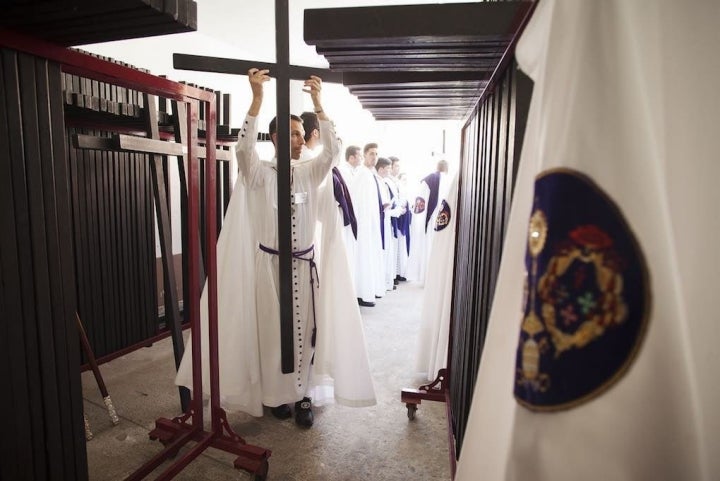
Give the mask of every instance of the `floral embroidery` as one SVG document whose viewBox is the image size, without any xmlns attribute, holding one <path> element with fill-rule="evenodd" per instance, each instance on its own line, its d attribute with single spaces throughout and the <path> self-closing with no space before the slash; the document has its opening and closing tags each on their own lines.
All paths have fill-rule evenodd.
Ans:
<svg viewBox="0 0 720 481">
<path fill-rule="evenodd" d="M 523 405 L 534 410 L 566 409 L 598 395 L 614 383 L 629 366 L 642 340 L 648 316 L 650 290 L 644 258 L 631 230 L 617 207 L 591 180 L 579 173 L 564 169 L 551 171 L 538 177 L 535 184 L 535 203 L 529 226 L 526 260 L 527 276 L 524 282 L 524 313 L 516 360 L 515 397 Z"/>
</svg>

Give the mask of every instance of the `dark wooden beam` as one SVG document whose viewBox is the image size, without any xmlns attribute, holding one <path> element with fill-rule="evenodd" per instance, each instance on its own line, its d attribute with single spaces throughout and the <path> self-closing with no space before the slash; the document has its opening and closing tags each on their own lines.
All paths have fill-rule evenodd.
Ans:
<svg viewBox="0 0 720 481">
<path fill-rule="evenodd" d="M 453 85 L 489 81 L 491 72 L 483 70 L 459 72 L 453 72 L 437 70 L 438 71 L 426 72 L 343 72 L 343 81 L 345 85 L 350 86 L 366 85 L 381 88 L 397 84 L 403 88 L 418 84 L 436 85 L 439 87 L 445 87 Z"/>
<path fill-rule="evenodd" d="M 415 99 L 436 98 L 440 97 L 449 99 L 456 98 L 464 99 L 477 97 L 478 93 L 482 91 L 482 87 L 476 87 L 476 88 L 445 90 L 437 88 L 431 89 L 412 89 L 407 91 L 387 90 L 361 90 L 349 89 L 351 93 L 357 97 L 365 106 L 365 101 L 388 99 L 406 99 L 410 101 Z"/>
<path fill-rule="evenodd" d="M 333 69 L 340 71 L 367 72 L 387 73 L 388 72 L 425 72 L 429 73 L 439 70 L 444 70 L 450 72 L 472 72 L 478 70 L 491 73 L 497 64 L 497 61 L 483 61 L 471 64 L 450 60 L 443 60 L 409 63 L 405 62 L 400 59 L 386 59 L 383 63 L 345 63 L 339 62 L 332 65 Z"/>
<path fill-rule="evenodd" d="M 386 44 L 393 40 L 403 39 L 400 43 L 414 43 L 441 38 L 459 41 L 468 40 L 507 38 L 512 32 L 511 27 L 519 9 L 527 9 L 532 2 L 523 1 L 519 2 L 488 2 L 428 5 L 406 5 L 375 7 L 336 8 L 320 9 L 306 9 L 304 17 L 304 41 L 310 45 L 322 46 Z"/>
<path fill-rule="evenodd" d="M 293 321 L 292 235 L 291 220 L 292 216 L 291 195 L 290 121 L 277 121 L 277 197 L 278 207 L 277 212 L 279 263 L 279 284 L 281 360 L 281 371 L 285 374 L 294 372 L 295 368 Z M 289 25 L 288 0 L 275 0 L 276 60 L 275 72 L 276 84 L 276 109 L 278 119 L 290 119 L 289 101 L 289 85 L 291 70 L 289 62 Z"/>
<path fill-rule="evenodd" d="M 277 77 L 278 67 L 279 64 L 245 60 L 202 56 L 176 53 L 172 55 L 174 69 L 242 75 L 246 75 L 250 68 L 268 69 L 272 77 Z M 338 83 L 343 83 L 343 74 L 326 69 L 290 65 L 288 71 L 289 78 L 293 80 L 307 80 L 312 74 L 322 78 L 323 82 Z"/>
<path fill-rule="evenodd" d="M 401 97 L 424 96 L 436 93 L 447 96 L 467 96 L 479 91 L 485 87 L 485 82 L 479 82 L 461 86 L 444 85 L 446 86 L 431 85 L 407 86 L 398 85 L 380 86 L 378 88 L 365 86 L 349 86 L 348 88 L 351 93 L 359 97 Z"/>
<path fill-rule="evenodd" d="M 66 46 L 192 31 L 197 29 L 197 6 L 194 0 L 108 0 L 100 2 L 93 0 L 61 0 L 52 2 L 15 2 L 3 11 L 0 26 L 5 27 Z"/>
<path fill-rule="evenodd" d="M 435 107 L 445 107 L 447 108 L 460 106 L 465 108 L 474 105 L 475 98 L 471 97 L 459 98 L 448 98 L 438 96 L 437 98 L 429 97 L 409 99 L 404 98 L 382 99 L 377 99 L 373 100 L 367 99 L 361 99 L 364 108 L 377 111 L 382 109 L 404 107 L 418 109 L 416 108 Z"/>
<path fill-rule="evenodd" d="M 419 44 L 387 45 L 366 45 L 362 44 L 337 47 L 324 47 L 317 50 L 327 58 L 339 56 L 363 56 L 368 54 L 390 56 L 436 56 L 441 52 L 446 55 L 474 55 L 478 54 L 493 55 L 493 51 L 502 51 L 507 42 L 499 41 L 494 43 L 482 41 L 474 42 L 470 41 L 456 42 L 432 41 Z"/>
<path fill-rule="evenodd" d="M 187 154 L 187 149 L 182 143 L 170 142 L 123 134 L 115 134 L 111 137 L 99 137 L 90 135 L 78 134 L 73 135 L 73 143 L 74 147 L 82 149 L 90 149 L 128 152 L 149 153 L 174 156 L 183 156 Z M 232 160 L 232 154 L 229 150 L 217 149 L 216 154 L 217 160 L 229 161 Z M 205 158 L 205 148 L 196 146 L 194 150 L 197 157 L 201 158 Z"/>
</svg>

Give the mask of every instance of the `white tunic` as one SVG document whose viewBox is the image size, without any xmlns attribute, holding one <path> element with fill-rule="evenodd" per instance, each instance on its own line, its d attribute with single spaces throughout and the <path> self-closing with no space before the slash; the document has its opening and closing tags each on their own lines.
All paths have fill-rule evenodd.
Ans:
<svg viewBox="0 0 720 481">
<path fill-rule="evenodd" d="M 608 1 L 542 0 L 516 47 L 519 66 L 535 81 L 497 287 L 456 477 L 457 481 L 484 480 L 568 481 L 582 479 L 612 480 L 705 481 L 720 480 L 720 399 L 717 298 L 719 263 L 717 240 L 720 233 L 719 192 L 720 110 L 717 82 L 720 72 L 720 2 L 654 1 L 651 8 L 644 2 Z M 533 210 L 535 176 L 557 167 L 582 172 L 612 199 L 632 230 L 644 255 L 650 289 L 647 330 L 626 373 L 599 395 L 579 405 L 554 413 L 533 412 L 520 405 L 513 397 L 530 216 Z M 683 85 L 675 81 L 685 74 L 691 80 Z"/>
<path fill-rule="evenodd" d="M 438 208 L 440 204 L 440 199 L 444 198 L 447 187 L 447 174 L 441 171 L 438 189 L 438 203 L 430 214 L 429 221 L 427 215 L 429 206 L 430 188 L 425 181 L 421 181 L 416 195 L 415 200 L 421 199 L 425 207 L 425 211 L 418 213 L 413 213 L 413 217 L 411 227 L 411 245 L 408 262 L 408 266 L 407 279 L 421 283 L 425 282 L 427 266 L 432 245 L 433 233 L 433 228 Z"/>
<path fill-rule="evenodd" d="M 404 233 L 398 228 L 396 239 L 394 237 L 395 251 L 395 270 L 396 276 L 406 277 L 407 265 L 408 257 L 407 240 Z M 397 214 L 399 216 L 403 214 L 402 209 L 408 210 L 408 206 L 406 194 L 401 186 L 399 179 L 392 177 L 387 177 L 386 181 L 393 192 L 395 204 L 398 209 Z"/>
<path fill-rule="evenodd" d="M 386 289 L 392 290 L 394 286 L 394 281 L 398 273 L 398 237 L 393 236 L 392 219 L 396 219 L 403 212 L 395 182 L 389 177 L 384 177 L 380 185 L 387 193 L 385 197 L 390 206 L 385 211 L 385 230 L 384 234 L 385 238 L 385 281 Z"/>
<path fill-rule="evenodd" d="M 382 232 L 383 234 L 383 251 L 381 260 L 383 276 L 382 281 L 383 288 L 388 291 L 393 289 L 393 282 L 395 275 L 395 245 L 392 234 L 392 218 L 395 211 L 393 201 L 390 194 L 389 186 L 383 177 L 377 176 L 378 183 L 381 194 L 381 202 L 384 207 L 384 214 L 382 218 L 383 226 Z"/>
<path fill-rule="evenodd" d="M 458 175 L 452 178 L 446 199 L 439 199 L 439 205 L 445 200 L 450 210 L 450 222 L 444 229 L 435 231 L 435 224 L 427 227 L 434 230 L 434 238 L 427 271 L 427 279 L 425 283 L 421 314 L 421 326 L 418 336 L 416 360 L 416 368 L 418 372 L 426 374 L 428 381 L 435 379 L 439 370 L 446 367 L 447 361 L 454 267 L 458 186 Z"/>
<path fill-rule="evenodd" d="M 353 284 L 354 286 L 356 281 L 354 278 L 354 268 L 356 260 L 357 240 L 350 224 L 342 227 L 343 238 L 345 245 L 349 264 L 351 267 L 351 272 L 353 275 Z M 348 189 L 353 206 L 354 212 L 356 203 L 355 196 L 353 193 L 354 187 L 353 187 L 357 171 L 357 168 L 353 168 L 347 161 L 341 161 L 338 165 L 338 169 Z"/>
<path fill-rule="evenodd" d="M 331 301 L 316 285 L 315 300 L 318 317 L 314 320 L 309 262 L 296 258 L 292 260 L 293 294 L 295 372 L 286 374 L 281 373 L 278 256 L 259 249 L 260 244 L 277 250 L 277 177 L 275 163 L 260 161 L 255 150 L 257 134 L 257 119 L 248 115 L 236 149 L 241 175 L 231 200 L 218 244 L 218 271 L 219 343 L 221 386 L 221 402 L 227 409 L 244 411 L 256 416 L 262 416 L 262 405 L 273 406 L 297 401 L 310 392 L 309 377 L 314 350 L 311 344 L 312 331 L 316 320 L 318 336 L 323 336 L 323 348 L 344 349 L 347 343 L 336 343 L 332 333 L 338 330 L 321 324 L 331 322 L 338 316 L 327 315 L 326 303 Z M 301 251 L 313 246 L 320 197 L 317 192 L 318 186 L 329 171 L 339 149 L 332 122 L 321 121 L 321 138 L 327 147 L 315 160 L 296 164 L 292 168 L 292 199 L 300 200 L 292 205 L 292 252 Z M 351 405 L 369 405 L 375 402 L 361 327 L 354 345 L 346 350 L 352 354 L 346 361 L 356 365 L 356 372 L 340 372 L 341 377 L 351 375 L 361 386 L 339 393 L 338 400 Z M 335 370 L 332 362 L 324 362 L 313 377 L 313 384 L 320 382 L 332 389 Z M 190 355 L 187 350 L 175 381 L 178 385 L 192 386 Z M 330 352 L 317 352 L 321 358 L 335 360 L 337 356 Z M 207 391 L 207 375 L 203 375 L 204 391 Z M 357 334 L 358 324 L 349 327 Z M 203 333 L 207 320 L 203 315 Z M 339 387 L 347 386 L 347 381 L 343 380 Z M 312 252 L 301 257 L 310 259 Z M 204 347 L 203 358 L 208 354 Z M 334 213 L 331 208 L 324 211 Z"/>
<path fill-rule="evenodd" d="M 377 260 L 382 256 L 382 250 L 380 234 L 380 224 L 378 200 L 378 193 L 373 172 L 362 164 L 357 170 L 351 189 L 357 223 L 357 245 L 354 270 L 357 297 L 367 302 L 375 302 L 376 288 L 378 276 L 378 265 Z"/>
<path fill-rule="evenodd" d="M 376 187 L 376 191 L 378 198 L 378 206 L 376 215 L 379 235 L 378 249 L 373 259 L 376 265 L 375 274 L 376 272 L 375 287 L 375 297 L 380 298 L 384 296 L 387 290 L 385 271 L 385 267 L 386 263 L 385 258 L 385 243 L 386 227 L 384 223 L 390 221 L 386 214 L 381 216 L 381 211 L 384 212 L 383 206 L 389 203 L 389 196 L 385 187 L 382 179 L 377 173 L 374 168 L 372 171 Z"/>
<path fill-rule="evenodd" d="M 307 393 L 308 374 L 313 353 L 311 337 L 314 326 L 309 262 L 296 258 L 292 259 L 295 371 L 286 375 L 281 372 L 279 289 L 279 257 L 257 248 L 255 265 L 257 280 L 256 295 L 261 374 L 263 385 L 263 404 L 271 406 L 298 401 Z M 277 166 L 273 163 L 261 162 L 255 150 L 257 134 L 257 117 L 247 117 L 247 134 L 238 142 L 236 150 L 241 175 L 252 199 L 249 205 L 255 234 L 259 244 L 277 250 L 278 246 L 277 220 Z M 303 251 L 313 246 L 317 219 L 317 189 L 329 171 L 338 149 L 332 124 L 326 121 L 321 131 L 325 133 L 322 144 L 329 146 L 316 159 L 291 167 L 291 203 L 295 196 L 302 196 L 301 203 L 292 204 L 292 252 Z M 312 252 L 302 258 L 312 258 Z"/>
</svg>

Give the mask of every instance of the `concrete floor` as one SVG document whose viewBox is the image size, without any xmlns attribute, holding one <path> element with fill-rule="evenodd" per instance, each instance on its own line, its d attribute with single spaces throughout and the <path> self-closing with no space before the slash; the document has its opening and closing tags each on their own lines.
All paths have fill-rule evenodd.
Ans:
<svg viewBox="0 0 720 481">
<path fill-rule="evenodd" d="M 445 404 L 426 401 L 420 405 L 414 420 L 408 420 L 406 407 L 400 400 L 401 389 L 426 383 L 425 379 L 414 372 L 415 345 L 423 290 L 415 284 L 401 283 L 397 290 L 389 293 L 372 308 L 361 308 L 371 365 L 379 404 L 369 408 L 352 408 L 336 405 L 315 408 L 315 425 L 308 430 L 298 428 L 292 419 L 280 421 L 267 414 L 262 418 L 254 418 L 243 413 L 227 413 L 230 426 L 250 444 L 270 449 L 268 480 L 297 481 L 344 481 L 367 480 L 397 481 L 416 480 L 451 480 Z M 94 481 L 122 480 L 163 448 L 159 441 L 150 441 L 148 435 L 158 417 L 172 418 L 179 413 L 178 390 L 173 384 L 174 370 L 171 341 L 167 339 L 149 348 L 144 348 L 100 367 L 121 422 L 113 428 L 91 372 L 82 374 L 85 411 L 94 437 L 87 445 L 90 479 Z M 255 477 L 231 466 L 235 456 L 212 448 L 206 450 L 175 478 L 179 480 L 251 480 Z M 171 463 L 167 462 L 146 478 L 153 479 Z"/>
</svg>

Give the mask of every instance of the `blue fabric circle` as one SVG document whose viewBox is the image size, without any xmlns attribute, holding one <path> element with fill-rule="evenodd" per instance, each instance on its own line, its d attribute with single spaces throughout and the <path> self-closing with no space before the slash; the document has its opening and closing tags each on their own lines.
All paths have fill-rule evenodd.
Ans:
<svg viewBox="0 0 720 481">
<path fill-rule="evenodd" d="M 596 397 L 617 381 L 628 368 L 640 346 L 648 320 L 650 304 L 650 288 L 644 256 L 635 237 L 617 205 L 590 179 L 581 173 L 566 169 L 558 169 L 543 173 L 536 179 L 533 208 L 529 224 L 526 255 L 526 275 L 523 316 L 517 350 L 514 394 L 519 403 L 533 410 L 556 410 L 569 408 Z"/>
<path fill-rule="evenodd" d="M 440 231 L 446 228 L 449 224 L 452 218 L 451 210 L 449 205 L 444 199 L 441 204 L 440 209 L 437 215 L 435 224 L 434 229 L 436 231 Z"/>
</svg>

